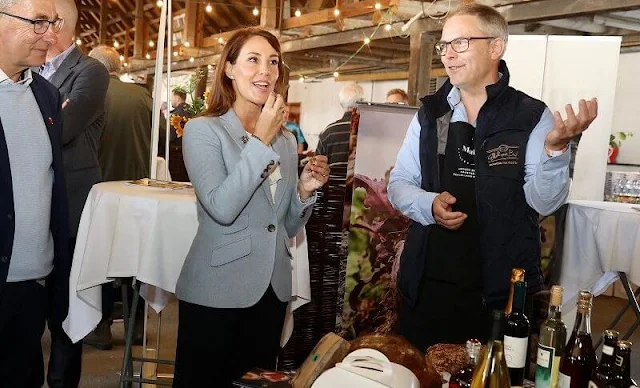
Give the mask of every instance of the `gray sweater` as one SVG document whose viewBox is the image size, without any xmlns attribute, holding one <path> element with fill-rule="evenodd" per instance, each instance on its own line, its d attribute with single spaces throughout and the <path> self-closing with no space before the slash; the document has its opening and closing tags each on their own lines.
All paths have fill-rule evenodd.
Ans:
<svg viewBox="0 0 640 388">
<path fill-rule="evenodd" d="M 29 86 L 31 81 L 30 73 L 26 72 L 27 79 L 18 83 L 7 80 L 0 82 L 0 118 L 5 135 L 8 151 L 12 179 L 15 215 L 15 234 L 12 254 L 7 281 L 12 282 L 43 278 L 52 271 L 54 253 L 52 236 L 50 230 L 50 218 L 53 178 L 51 144 L 43 118 L 31 89 Z"/>
</svg>

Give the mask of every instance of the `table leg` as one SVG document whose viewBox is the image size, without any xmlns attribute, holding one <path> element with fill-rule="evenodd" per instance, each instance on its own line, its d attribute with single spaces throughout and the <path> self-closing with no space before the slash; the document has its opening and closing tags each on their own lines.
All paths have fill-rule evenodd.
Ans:
<svg viewBox="0 0 640 388">
<path fill-rule="evenodd" d="M 133 365 L 132 350 L 135 327 L 136 312 L 139 298 L 139 293 L 138 286 L 134 280 L 132 283 L 133 293 L 131 311 L 128 307 L 128 293 L 126 284 L 122 284 L 122 292 L 124 315 L 125 330 L 126 334 L 125 339 L 125 352 L 121 372 L 120 387 L 131 388 L 131 381 L 125 381 L 133 377 Z"/>
<path fill-rule="evenodd" d="M 634 293 L 631 287 L 631 285 L 625 273 L 623 272 L 619 272 L 619 275 L 628 298 L 628 303 L 632 308 L 636 316 L 636 320 L 634 324 L 627 332 L 622 338 L 627 340 L 635 330 L 640 324 L 640 306 L 636 298 L 640 289 Z"/>
<path fill-rule="evenodd" d="M 611 323 L 606 329 L 613 329 L 617 325 L 619 321 L 629 308 L 632 306 L 632 302 L 628 302 L 626 306 L 617 314 Z M 640 324 L 640 320 L 637 320 L 633 326 L 625 339 L 629 337 L 635 330 Z M 628 286 L 630 291 L 631 289 L 630 285 L 627 279 L 626 283 L 622 281 L 622 275 L 619 275 L 624 287 L 626 292 Z M 602 335 L 595 344 L 595 350 L 602 344 L 603 340 Z M 638 295 L 640 295 L 640 287 L 632 294 L 634 295 L 633 300 L 637 300 Z M 626 280 L 626 274 L 622 273 L 621 272 Z"/>
</svg>

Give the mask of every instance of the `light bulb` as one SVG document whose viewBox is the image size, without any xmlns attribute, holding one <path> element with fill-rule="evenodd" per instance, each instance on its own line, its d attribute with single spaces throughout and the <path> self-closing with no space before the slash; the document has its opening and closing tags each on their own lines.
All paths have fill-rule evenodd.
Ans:
<svg viewBox="0 0 640 388">
<path fill-rule="evenodd" d="M 364 40 L 364 44 L 368 45 L 369 43 L 370 45 L 371 39 L 368 37 L 366 37 Z"/>
<path fill-rule="evenodd" d="M 128 67 L 128 63 L 126 62 L 124 63 L 123 64 L 124 67 Z"/>
<path fill-rule="evenodd" d="M 218 43 L 220 44 L 224 44 L 224 40 L 223 37 L 219 37 L 218 39 Z"/>
<path fill-rule="evenodd" d="M 176 51 L 174 51 L 173 54 L 174 57 L 177 57 L 178 56 L 178 52 Z"/>
<path fill-rule="evenodd" d="M 252 12 L 254 16 L 258 16 L 260 12 L 257 7 L 255 7 Z"/>
<path fill-rule="evenodd" d="M 195 61 L 194 57 L 190 57 L 189 60 L 190 63 L 193 63 Z"/>
<path fill-rule="evenodd" d="M 334 78 L 338 78 L 339 77 L 339 73 L 340 72 L 336 71 L 333 73 Z"/>
<path fill-rule="evenodd" d="M 119 42 L 116 40 L 114 40 L 113 45 L 114 48 L 118 48 L 119 46 Z"/>
<path fill-rule="evenodd" d="M 78 38 L 78 40 L 77 38 L 75 42 L 78 46 L 82 45 L 82 40 Z"/>
<path fill-rule="evenodd" d="M 214 69 L 213 68 L 213 67 L 210 63 L 209 65 L 207 65 L 208 70 Z"/>
<path fill-rule="evenodd" d="M 340 10 L 337 8 L 335 8 L 333 12 L 336 17 L 340 15 Z"/>
<path fill-rule="evenodd" d="M 148 52 L 145 56 L 147 60 L 151 59 L 151 56 Z"/>
<path fill-rule="evenodd" d="M 301 9 L 296 9 L 295 14 L 296 17 L 300 17 L 302 13 L 300 10 Z"/>
<path fill-rule="evenodd" d="M 391 24 L 386 24 L 384 27 L 385 31 L 391 31 L 392 27 Z"/>
<path fill-rule="evenodd" d="M 155 44 L 153 40 L 151 40 L 148 42 L 148 46 L 150 47 L 154 47 Z"/>
<path fill-rule="evenodd" d="M 382 7 L 380 3 L 378 2 L 376 2 L 374 7 L 375 7 L 376 10 L 380 10 Z"/>
<path fill-rule="evenodd" d="M 183 44 L 184 47 L 188 48 L 190 47 L 190 43 L 187 41 L 186 40 Z"/>
<path fill-rule="evenodd" d="M 158 0 L 156 3 L 157 7 L 161 7 L 159 8 L 163 7 L 164 3 L 163 0 Z"/>
<path fill-rule="evenodd" d="M 206 8 L 205 6 L 205 10 L 208 14 L 209 13 L 213 11 L 213 8 L 211 4 L 207 4 Z"/>
<path fill-rule="evenodd" d="M 122 55 L 120 55 L 119 59 L 121 60 L 119 61 L 124 61 L 125 57 Z"/>
</svg>

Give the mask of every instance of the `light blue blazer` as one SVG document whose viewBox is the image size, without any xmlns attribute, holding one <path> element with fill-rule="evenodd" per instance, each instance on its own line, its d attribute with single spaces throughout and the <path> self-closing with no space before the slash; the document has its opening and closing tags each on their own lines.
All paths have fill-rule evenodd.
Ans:
<svg viewBox="0 0 640 388">
<path fill-rule="evenodd" d="M 302 202 L 297 193 L 298 172 L 295 136 L 289 133 L 282 133 L 276 137 L 270 148 L 254 137 L 248 136 L 233 109 L 219 117 L 202 117 L 190 120 L 185 127 L 183 141 L 184 162 L 196 192 L 199 227 L 178 280 L 176 294 L 180 300 L 204 306 L 219 308 L 237 308 L 250 307 L 259 301 L 270 284 L 281 301 L 289 301 L 292 293 L 292 259 L 288 243 L 289 238 L 295 236 L 309 219 L 316 196 Z M 268 175 L 279 163 L 282 177 L 277 186 L 274 205 Z"/>
</svg>

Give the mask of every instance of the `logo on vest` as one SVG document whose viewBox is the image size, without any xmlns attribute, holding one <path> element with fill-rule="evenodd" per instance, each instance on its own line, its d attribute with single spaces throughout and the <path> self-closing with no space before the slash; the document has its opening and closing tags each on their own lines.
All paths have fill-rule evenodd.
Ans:
<svg viewBox="0 0 640 388">
<path fill-rule="evenodd" d="M 495 148 L 491 149 L 487 151 L 487 155 L 488 165 L 492 167 L 500 165 L 514 165 L 518 164 L 519 158 L 519 146 L 511 146 L 503 144 Z"/>
</svg>

